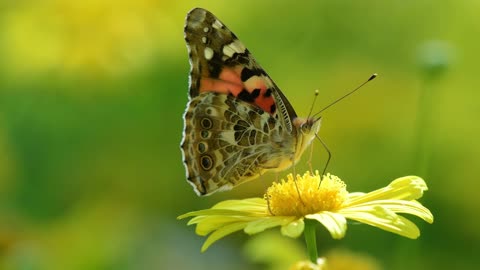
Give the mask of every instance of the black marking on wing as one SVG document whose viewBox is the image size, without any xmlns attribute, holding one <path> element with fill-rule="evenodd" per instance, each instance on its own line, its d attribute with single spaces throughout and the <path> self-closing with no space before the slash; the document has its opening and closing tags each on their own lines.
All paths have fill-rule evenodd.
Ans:
<svg viewBox="0 0 480 270">
<path fill-rule="evenodd" d="M 251 78 L 251 77 L 256 76 L 264 75 L 265 76 L 267 75 L 265 71 L 262 69 L 250 69 L 246 67 L 242 69 L 241 76 L 241 80 L 244 82 Z"/>
<path fill-rule="evenodd" d="M 252 103 L 254 102 L 254 98 L 252 97 L 251 93 L 250 93 L 245 89 L 244 89 L 238 94 L 237 98 L 238 98 L 246 102 Z"/>
</svg>

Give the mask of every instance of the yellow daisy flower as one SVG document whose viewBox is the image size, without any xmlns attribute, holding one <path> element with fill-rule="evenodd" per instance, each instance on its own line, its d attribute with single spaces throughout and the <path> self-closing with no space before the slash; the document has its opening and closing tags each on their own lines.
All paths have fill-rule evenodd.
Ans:
<svg viewBox="0 0 480 270">
<path fill-rule="evenodd" d="M 318 171 L 314 176 L 307 171 L 303 176 L 297 175 L 295 181 L 292 174 L 287 176 L 287 181 L 283 180 L 279 183 L 274 183 L 267 191 L 263 198 L 252 198 L 240 200 L 229 200 L 221 202 L 209 209 L 190 212 L 178 217 L 178 219 L 193 217 L 187 225 L 197 224 L 196 233 L 202 236 L 209 236 L 200 250 L 204 251 L 214 242 L 231 233 L 242 230 L 248 234 L 254 234 L 279 225 L 283 235 L 291 237 L 299 237 L 304 231 L 305 225 L 317 221 L 326 228 L 334 239 L 339 239 L 345 236 L 347 228 L 347 218 L 413 239 L 419 237 L 420 231 L 414 223 L 399 214 L 409 214 L 417 216 L 429 223 L 433 223 L 433 215 L 429 210 L 417 201 L 428 188 L 424 180 L 416 176 L 409 176 L 398 178 L 385 187 L 368 193 L 349 193 L 344 182 L 334 175 L 324 175 L 322 181 Z M 312 237 L 307 237 L 308 229 L 305 233 L 307 242 Z"/>
</svg>

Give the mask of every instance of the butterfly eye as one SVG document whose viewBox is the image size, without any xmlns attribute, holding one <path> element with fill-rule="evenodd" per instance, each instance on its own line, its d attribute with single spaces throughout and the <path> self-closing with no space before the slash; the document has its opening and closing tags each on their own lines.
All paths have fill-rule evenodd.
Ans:
<svg viewBox="0 0 480 270">
<path fill-rule="evenodd" d="M 301 124 L 300 127 L 301 132 L 304 133 L 305 133 L 306 129 L 305 124 Z"/>
<path fill-rule="evenodd" d="M 306 122 L 302 124 L 300 130 L 301 128 L 302 133 L 305 134 L 309 133 L 311 129 L 311 124 L 310 124 L 307 122 Z"/>
</svg>

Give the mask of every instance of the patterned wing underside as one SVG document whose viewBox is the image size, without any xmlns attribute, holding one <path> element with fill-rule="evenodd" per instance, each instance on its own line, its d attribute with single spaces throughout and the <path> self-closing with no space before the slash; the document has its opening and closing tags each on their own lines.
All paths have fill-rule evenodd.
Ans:
<svg viewBox="0 0 480 270">
<path fill-rule="evenodd" d="M 257 107 L 237 99 L 232 96 L 210 92 L 201 94 L 190 101 L 185 116 L 186 125 L 182 148 L 184 155 L 184 160 L 187 170 L 187 179 L 192 184 L 199 195 L 206 195 L 219 190 L 227 190 L 239 184 L 257 177 L 266 170 L 282 169 L 291 163 L 289 158 L 294 154 L 294 148 L 293 141 L 283 139 L 285 130 L 272 116 Z"/>
<path fill-rule="evenodd" d="M 254 59 L 248 50 L 228 28 L 210 12 L 197 7 L 188 13 L 185 28 L 185 39 L 188 47 L 191 67 L 190 76 L 190 97 L 194 97 L 203 92 L 212 92 L 230 94 L 244 101 L 255 105 L 281 121 L 288 131 L 292 132 L 293 128 L 291 121 L 296 115 L 292 107 L 272 80 Z"/>
<path fill-rule="evenodd" d="M 207 195 L 219 190 L 225 190 L 257 177 L 267 170 L 281 170 L 291 165 L 294 154 L 294 148 L 297 132 L 291 124 L 296 115 L 292 107 L 275 84 L 266 73 L 256 62 L 248 50 L 227 27 L 212 14 L 204 9 L 196 8 L 189 12 L 186 19 L 185 35 L 191 67 L 190 76 L 189 103 L 184 117 L 185 125 L 183 140 L 181 145 L 188 179 L 199 195 Z"/>
</svg>

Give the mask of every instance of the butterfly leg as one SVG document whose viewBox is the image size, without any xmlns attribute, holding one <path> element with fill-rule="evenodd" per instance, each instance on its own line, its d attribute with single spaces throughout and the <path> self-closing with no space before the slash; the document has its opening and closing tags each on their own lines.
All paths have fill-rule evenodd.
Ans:
<svg viewBox="0 0 480 270">
<path fill-rule="evenodd" d="M 312 167 L 313 151 L 314 147 L 313 146 L 314 142 L 313 140 L 310 146 L 310 153 L 309 158 L 307 162 L 310 172 L 311 175 L 314 175 L 313 167 Z"/>
<path fill-rule="evenodd" d="M 293 163 L 292 168 L 293 174 L 294 179 L 296 179 L 296 166 L 294 162 L 293 162 L 293 158 L 291 159 L 292 161 L 292 165 Z"/>
<path fill-rule="evenodd" d="M 323 176 L 326 172 L 328 166 L 331 159 L 331 152 L 327 146 L 321 138 L 316 134 L 315 133 L 315 137 L 319 140 L 326 151 L 328 156 L 328 157 L 323 170 L 321 176 Z"/>
<path fill-rule="evenodd" d="M 267 206 L 269 213 L 273 216 L 274 216 L 276 215 L 272 212 L 270 204 L 270 197 L 268 193 L 268 187 L 264 193 L 265 194 L 264 197 L 267 202 Z M 279 172 L 275 173 L 275 181 L 278 182 L 278 173 Z M 264 174 L 260 174 L 260 176 L 262 175 Z"/>
<path fill-rule="evenodd" d="M 269 212 L 272 216 L 276 216 L 275 215 L 272 211 L 270 205 L 270 200 L 269 202 L 270 197 L 269 197 L 268 193 L 266 193 L 265 198 L 267 202 L 267 207 Z"/>
<path fill-rule="evenodd" d="M 294 158 L 292 155 L 291 161 L 292 159 L 292 164 L 293 176 L 294 182 L 300 202 L 304 205 L 305 205 L 304 201 L 302 200 L 300 191 L 297 183 L 296 176 L 297 176 L 296 173 L 295 162 L 293 162 Z"/>
</svg>

